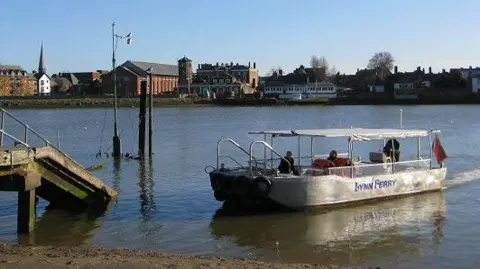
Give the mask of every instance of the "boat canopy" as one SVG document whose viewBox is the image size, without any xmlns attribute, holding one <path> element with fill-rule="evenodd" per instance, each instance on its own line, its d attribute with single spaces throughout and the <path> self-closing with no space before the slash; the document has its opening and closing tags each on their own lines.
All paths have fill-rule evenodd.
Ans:
<svg viewBox="0 0 480 269">
<path fill-rule="evenodd" d="M 432 133 L 439 133 L 439 130 L 432 130 L 386 129 L 377 129 L 355 128 L 347 128 L 345 129 L 316 129 L 294 130 L 277 130 L 261 131 L 249 132 L 249 134 L 259 134 L 277 136 L 296 136 L 319 137 L 348 137 L 353 140 L 371 140 L 395 138 L 403 138 L 424 137 L 429 135 Z"/>
</svg>

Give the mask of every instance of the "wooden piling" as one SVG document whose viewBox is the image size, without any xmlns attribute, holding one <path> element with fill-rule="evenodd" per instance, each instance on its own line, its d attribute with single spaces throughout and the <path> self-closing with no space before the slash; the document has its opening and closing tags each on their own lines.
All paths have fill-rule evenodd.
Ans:
<svg viewBox="0 0 480 269">
<path fill-rule="evenodd" d="M 149 156 L 152 156 L 153 154 L 153 75 L 152 71 L 154 70 L 151 70 L 150 75 L 149 98 L 149 123 Z"/>
<path fill-rule="evenodd" d="M 145 145 L 146 123 L 146 117 L 147 89 L 147 81 L 142 81 L 141 84 L 140 106 L 139 119 L 139 144 L 138 153 L 139 155 L 143 156 L 145 152 Z"/>
<path fill-rule="evenodd" d="M 18 205 L 17 228 L 17 233 L 30 233 L 34 228 L 36 216 L 36 200 L 35 189 L 24 191 L 18 191 Z"/>
</svg>

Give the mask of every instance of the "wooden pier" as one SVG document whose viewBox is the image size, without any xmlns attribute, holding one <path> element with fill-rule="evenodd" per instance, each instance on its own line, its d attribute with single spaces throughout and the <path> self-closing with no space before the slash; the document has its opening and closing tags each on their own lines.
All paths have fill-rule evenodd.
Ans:
<svg viewBox="0 0 480 269">
<path fill-rule="evenodd" d="M 17 229 L 18 233 L 29 233 L 34 229 L 36 214 L 37 197 L 47 200 L 51 206 L 77 210 L 89 208 L 100 210 L 107 207 L 111 200 L 117 197 L 117 192 L 105 184 L 66 154 L 42 137 L 38 133 L 3 109 L 1 109 L 0 150 L 0 191 L 13 191 L 18 192 L 18 208 Z M 21 140 L 5 131 L 5 119 L 7 115 L 23 127 L 25 131 L 25 137 Z M 28 133 L 32 133 L 45 144 L 38 147 L 34 147 L 28 144 Z M 9 138 L 14 142 L 14 146 L 5 146 L 4 139 Z"/>
</svg>

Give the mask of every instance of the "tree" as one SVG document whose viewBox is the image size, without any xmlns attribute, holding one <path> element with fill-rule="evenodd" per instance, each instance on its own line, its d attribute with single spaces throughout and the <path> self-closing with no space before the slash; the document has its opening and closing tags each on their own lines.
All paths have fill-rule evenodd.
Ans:
<svg viewBox="0 0 480 269">
<path fill-rule="evenodd" d="M 382 51 L 384 52 L 379 52 L 375 53 L 369 61 L 367 68 L 370 69 L 377 69 L 378 71 L 377 75 L 382 78 L 385 78 L 392 71 L 394 64 L 395 59 L 394 58 L 391 53 L 387 51 Z"/>
<path fill-rule="evenodd" d="M 316 79 L 321 81 L 332 76 L 336 74 L 336 69 L 333 65 L 331 68 L 327 60 L 324 56 L 318 57 L 314 54 L 311 58 L 310 63 L 311 68 L 314 70 L 315 76 Z"/>
<path fill-rule="evenodd" d="M 282 68 L 280 66 L 278 67 L 274 68 L 276 67 L 271 68 L 269 72 L 267 72 L 267 76 L 271 76 L 276 72 L 278 75 L 280 70 L 281 72 Z"/>
</svg>

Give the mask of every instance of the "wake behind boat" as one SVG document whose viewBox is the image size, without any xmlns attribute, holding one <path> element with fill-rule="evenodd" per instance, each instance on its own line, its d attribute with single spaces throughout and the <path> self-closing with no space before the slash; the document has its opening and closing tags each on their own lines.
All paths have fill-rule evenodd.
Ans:
<svg viewBox="0 0 480 269">
<path fill-rule="evenodd" d="M 292 209 L 303 209 L 313 207 L 339 205 L 427 192 L 442 190 L 447 171 L 442 162 L 447 158 L 438 137 L 439 130 L 375 129 L 351 128 L 345 129 L 283 130 L 249 132 L 249 134 L 263 135 L 263 140 L 252 141 L 247 151 L 231 138 L 220 139 L 217 144 L 217 165 L 209 174 L 214 197 L 219 201 L 230 201 L 248 205 L 273 202 Z M 314 143 L 317 138 L 346 138 L 348 152 L 343 154 L 320 155 L 314 154 Z M 365 141 L 382 140 L 384 146 L 382 152 L 368 152 L 368 161 L 354 160 L 354 145 Z M 298 157 L 296 161 L 288 155 L 284 157 L 272 147 L 274 139 L 287 138 L 297 138 Z M 228 155 L 221 155 L 221 147 L 224 142 L 229 142 L 244 153 L 249 158 L 246 165 Z M 417 144 L 417 153 L 415 157 L 400 161 L 401 148 L 398 139 L 409 141 L 414 140 Z M 310 156 L 302 159 L 300 142 L 303 137 L 310 138 Z M 421 149 L 422 138 L 429 141 L 429 157 L 423 159 Z M 255 146 L 263 146 L 263 157 L 254 157 Z M 219 161 L 224 158 L 232 160 L 235 165 L 228 167 Z M 436 156 L 439 165 L 433 165 L 432 154 Z M 277 168 L 278 161 L 283 163 Z M 269 136 L 271 143 L 266 143 Z"/>
</svg>

